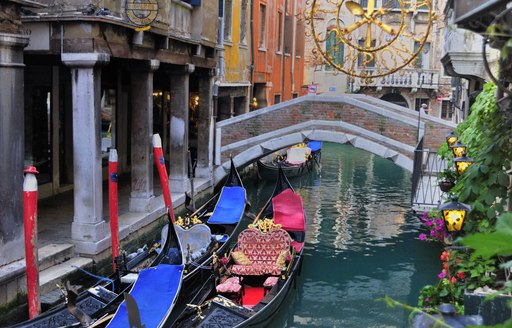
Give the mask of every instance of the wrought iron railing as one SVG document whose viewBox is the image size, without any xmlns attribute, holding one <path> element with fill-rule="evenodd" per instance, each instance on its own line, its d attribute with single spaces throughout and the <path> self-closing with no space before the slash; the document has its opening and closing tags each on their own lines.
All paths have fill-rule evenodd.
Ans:
<svg viewBox="0 0 512 328">
<path fill-rule="evenodd" d="M 436 152 L 427 149 L 423 149 L 423 140 L 422 138 L 415 149 L 412 182 L 411 204 L 413 208 L 417 208 L 421 207 L 426 208 L 432 208 L 437 207 L 443 198 L 443 193 L 438 184 L 438 173 L 444 171 L 447 167 L 447 162 L 439 157 Z"/>
</svg>

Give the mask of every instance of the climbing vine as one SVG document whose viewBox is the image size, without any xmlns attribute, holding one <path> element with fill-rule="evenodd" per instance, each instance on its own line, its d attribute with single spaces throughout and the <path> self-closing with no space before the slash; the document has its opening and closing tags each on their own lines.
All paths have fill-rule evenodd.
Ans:
<svg viewBox="0 0 512 328">
<path fill-rule="evenodd" d="M 504 212 L 507 201 L 507 190 L 509 183 L 509 178 L 506 172 L 510 167 L 512 156 L 512 144 L 511 139 L 512 119 L 500 111 L 496 103 L 495 93 L 496 89 L 495 84 L 487 83 L 471 108 L 471 114 L 466 121 L 460 123 L 455 132 L 459 135 L 462 142 L 467 145 L 468 155 L 474 159 L 474 164 L 468 168 L 462 177 L 458 179 L 457 183 L 451 192 L 459 197 L 460 201 L 470 204 L 473 208 L 464 227 L 465 232 L 489 231 L 494 224 L 497 216 Z M 451 155 L 447 146 L 443 144 L 438 153 L 443 157 L 450 159 Z"/>
</svg>

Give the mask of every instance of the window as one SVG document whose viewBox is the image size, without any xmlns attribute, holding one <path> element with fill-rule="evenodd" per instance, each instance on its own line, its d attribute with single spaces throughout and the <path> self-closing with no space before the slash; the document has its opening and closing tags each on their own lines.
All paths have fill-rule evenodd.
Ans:
<svg viewBox="0 0 512 328">
<path fill-rule="evenodd" d="M 415 111 L 419 111 L 421 104 L 429 104 L 429 99 L 427 98 L 416 98 L 415 101 L 415 108 L 414 106 Z"/>
<path fill-rule="evenodd" d="M 289 15 L 285 15 L 284 28 L 284 33 L 283 37 L 284 49 L 285 54 L 290 54 L 292 53 L 293 41 L 293 17 Z M 296 35 L 297 43 L 298 41 L 300 36 Z M 299 33 L 298 29 L 296 33 Z"/>
<path fill-rule="evenodd" d="M 358 65 L 359 67 L 363 67 L 363 66 L 367 68 L 375 67 L 375 62 L 372 54 L 367 53 L 363 53 L 359 52 L 358 57 Z M 360 47 L 364 47 L 366 42 L 365 39 L 359 39 L 358 43 Z M 372 40 L 371 45 L 371 47 L 375 47 L 376 43 L 376 40 Z"/>
<path fill-rule="evenodd" d="M 328 29 L 327 34 L 328 36 L 326 42 L 326 53 L 333 64 L 341 66 L 343 64 L 344 50 L 344 45 L 336 35 L 335 31 L 330 28 Z M 325 70 L 330 71 L 334 69 L 334 66 L 327 62 L 325 66 Z"/>
<path fill-rule="evenodd" d="M 415 68 L 428 69 L 429 67 L 429 61 L 430 43 L 426 41 L 422 49 L 418 54 L 416 58 L 413 62 Z M 414 44 L 414 52 L 418 51 L 418 49 L 420 45 L 421 44 L 415 41 Z"/>
<path fill-rule="evenodd" d="M 241 0 L 240 24 L 240 43 L 246 45 L 247 43 L 247 7 L 248 1 Z"/>
<path fill-rule="evenodd" d="M 368 4 L 368 0 L 360 0 L 360 3 L 362 7 L 366 8 Z"/>
<path fill-rule="evenodd" d="M 292 93 L 292 99 L 294 99 L 298 97 L 298 93 Z"/>
<path fill-rule="evenodd" d="M 283 18 L 283 14 L 282 12 L 278 12 L 278 20 L 277 24 L 278 24 L 277 30 L 278 28 L 277 37 L 278 35 L 277 42 L 277 50 L 278 52 L 282 52 L 282 32 Z"/>
<path fill-rule="evenodd" d="M 277 104 L 281 102 L 281 95 L 279 94 L 275 94 L 274 97 L 274 104 Z"/>
<path fill-rule="evenodd" d="M 296 57 L 300 57 L 302 54 L 304 49 L 305 35 L 305 29 L 303 23 L 299 20 L 297 20 L 296 27 L 296 36 L 295 53 Z"/>
<path fill-rule="evenodd" d="M 451 102 L 447 100 L 443 100 L 442 102 L 441 113 L 441 118 L 447 119 L 451 119 L 453 114 L 451 103 Z"/>
<path fill-rule="evenodd" d="M 260 36 L 259 45 L 258 43 L 259 48 L 265 48 L 266 46 L 266 7 L 264 4 L 260 4 Z"/>
<path fill-rule="evenodd" d="M 225 0 L 224 5 L 224 39 L 227 41 L 231 41 L 232 37 L 232 0 Z"/>
</svg>

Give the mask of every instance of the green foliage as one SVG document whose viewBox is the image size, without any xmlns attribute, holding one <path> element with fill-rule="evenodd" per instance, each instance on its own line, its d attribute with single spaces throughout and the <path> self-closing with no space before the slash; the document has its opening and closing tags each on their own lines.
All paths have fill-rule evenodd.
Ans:
<svg viewBox="0 0 512 328">
<path fill-rule="evenodd" d="M 440 257 L 443 269 L 438 275 L 439 281 L 437 285 L 425 285 L 421 291 L 418 301 L 418 305 L 431 313 L 435 311 L 440 304 L 445 303 L 451 303 L 457 308 L 459 313 L 463 313 L 464 290 L 473 290 L 479 287 L 492 284 L 495 278 L 494 271 L 496 270 L 495 261 L 491 259 L 484 259 L 470 256 L 468 252 L 453 250 L 443 251 Z"/>
<path fill-rule="evenodd" d="M 509 178 L 505 171 L 509 168 L 512 157 L 512 143 L 510 137 L 510 133 L 512 126 L 512 120 L 500 112 L 496 104 L 495 93 L 496 86 L 488 82 L 471 108 L 471 114 L 468 119 L 459 125 L 456 132 L 467 146 L 468 156 L 473 157 L 475 161 L 458 180 L 452 192 L 458 196 L 460 201 L 470 204 L 473 209 L 469 215 L 464 228 L 466 233 L 491 231 L 497 215 L 504 213 L 507 197 L 507 189 L 509 182 Z"/>
<path fill-rule="evenodd" d="M 508 256 L 512 256 L 512 213 L 509 212 L 501 215 L 496 224 L 495 231 L 486 233 L 478 233 L 473 235 L 467 236 L 462 239 L 462 243 L 467 246 L 475 249 L 474 256 L 481 256 L 487 259 L 495 255 Z"/>
</svg>

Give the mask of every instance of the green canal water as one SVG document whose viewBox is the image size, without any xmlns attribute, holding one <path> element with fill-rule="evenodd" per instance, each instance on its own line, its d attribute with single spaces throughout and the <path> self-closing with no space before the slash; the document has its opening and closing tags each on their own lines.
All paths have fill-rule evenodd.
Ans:
<svg viewBox="0 0 512 328">
<path fill-rule="evenodd" d="M 271 327 L 410 327 L 408 312 L 401 308 L 390 309 L 379 299 L 388 296 L 403 303 L 416 306 L 419 290 L 426 284 L 436 283 L 441 267 L 438 257 L 440 253 L 434 246 L 418 240 L 419 221 L 410 209 L 411 174 L 392 162 L 348 145 L 324 143 L 321 162 L 321 169 L 319 173 L 291 180 L 295 189 L 302 197 L 308 220 L 304 260 L 301 274 L 297 281 L 297 288 L 292 290 L 285 303 L 273 321 Z M 273 187 L 273 183 L 262 183 L 251 180 L 245 182 L 253 211 L 257 211 L 269 197 Z"/>
</svg>

